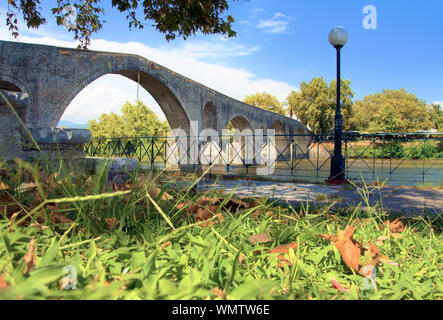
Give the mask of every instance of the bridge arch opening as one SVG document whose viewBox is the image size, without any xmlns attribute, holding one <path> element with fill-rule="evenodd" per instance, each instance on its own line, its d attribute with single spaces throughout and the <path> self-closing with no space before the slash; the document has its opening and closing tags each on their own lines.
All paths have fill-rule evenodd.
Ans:
<svg viewBox="0 0 443 320">
<path fill-rule="evenodd" d="M 166 120 L 172 129 L 181 129 L 188 133 L 190 130 L 190 122 L 188 114 L 176 97 L 167 86 L 158 79 L 144 72 L 132 70 L 125 70 L 121 71 L 90 76 L 74 88 L 58 109 L 53 122 L 59 123 L 60 119 L 65 121 L 72 118 L 76 122 L 80 122 L 85 123 L 85 120 L 97 119 L 101 114 L 110 112 L 119 113 L 125 102 L 130 102 L 132 105 L 137 99 L 137 89 L 138 91 L 138 99 L 140 100 L 159 116 L 159 120 Z M 90 104 L 95 101 L 96 107 Z M 86 112 L 86 115 L 82 115 L 81 112 Z M 95 99 L 90 99 L 92 95 Z"/>
<path fill-rule="evenodd" d="M 215 105 L 211 102 L 207 102 L 204 107 L 203 110 L 203 121 L 204 129 L 212 129 L 216 130 L 217 128 L 217 111 Z"/>
<path fill-rule="evenodd" d="M 226 131 L 232 136 L 223 138 L 227 141 L 225 151 L 229 158 L 228 159 L 233 165 L 237 165 L 252 164 L 254 149 L 254 144 L 253 129 L 249 121 L 245 117 L 241 116 L 234 116 L 228 123 L 226 126 Z"/>
<path fill-rule="evenodd" d="M 22 121 L 26 123 L 26 114 L 29 109 L 29 97 L 28 92 L 24 86 L 18 81 L 8 76 L 4 75 L 0 75 L 0 89 L 9 103 L 10 103 L 19 116 Z M 19 122 L 15 115 L 13 115 L 6 101 L 2 98 L 0 98 L 0 115 L 9 115 L 13 117 L 9 120 L 3 119 L 7 123 L 8 121 Z"/>
<path fill-rule="evenodd" d="M 22 92 L 22 91 L 19 86 L 18 86 L 15 84 L 8 81 L 0 80 L 0 90 L 2 90 L 14 92 Z"/>
<path fill-rule="evenodd" d="M 236 129 L 240 131 L 241 132 L 245 130 L 246 129 L 248 129 L 252 131 L 252 126 L 248 120 L 245 117 L 241 116 L 235 116 L 235 117 L 231 119 L 229 123 L 227 124 L 226 128 L 231 129 Z"/>
</svg>

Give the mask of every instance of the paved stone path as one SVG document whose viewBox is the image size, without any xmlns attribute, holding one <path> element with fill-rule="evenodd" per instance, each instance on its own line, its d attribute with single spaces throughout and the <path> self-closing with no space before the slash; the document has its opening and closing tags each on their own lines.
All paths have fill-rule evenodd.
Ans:
<svg viewBox="0 0 443 320">
<path fill-rule="evenodd" d="M 258 181 L 236 180 L 222 180 L 220 181 L 208 180 L 197 186 L 201 190 L 217 189 L 225 191 L 223 192 L 230 195 L 234 190 L 237 197 L 268 197 L 271 199 L 286 201 L 292 204 L 309 201 L 319 205 L 328 205 L 337 201 L 336 205 L 345 207 L 352 206 L 356 206 L 360 203 L 366 207 L 358 190 L 353 187 L 331 186 L 317 184 L 299 183 L 281 183 Z M 405 186 L 397 187 L 386 186 L 381 188 L 368 187 L 369 191 L 369 203 L 371 206 L 383 204 L 384 209 L 388 212 L 393 213 L 399 213 L 405 216 L 428 214 L 434 216 L 441 214 L 443 209 L 443 190 L 431 189 L 424 190 Z"/>
</svg>

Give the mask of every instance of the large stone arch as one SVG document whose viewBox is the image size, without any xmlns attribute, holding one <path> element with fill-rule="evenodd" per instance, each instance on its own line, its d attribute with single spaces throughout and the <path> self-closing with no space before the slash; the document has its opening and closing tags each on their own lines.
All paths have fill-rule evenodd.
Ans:
<svg viewBox="0 0 443 320">
<path fill-rule="evenodd" d="M 137 83 L 140 79 L 140 86 L 150 93 L 153 98 L 157 101 L 172 129 L 182 129 L 189 134 L 190 130 L 190 117 L 183 104 L 179 100 L 179 96 L 175 93 L 171 87 L 167 85 L 167 81 L 162 79 L 160 81 L 160 76 L 155 77 L 141 68 L 137 68 L 133 69 L 128 69 L 105 71 L 101 70 L 92 74 L 88 75 L 74 87 L 72 89 L 57 108 L 51 121 L 52 126 L 56 125 L 71 102 L 81 91 L 94 81 L 103 76 L 110 74 L 120 75 L 129 79 Z"/>
</svg>

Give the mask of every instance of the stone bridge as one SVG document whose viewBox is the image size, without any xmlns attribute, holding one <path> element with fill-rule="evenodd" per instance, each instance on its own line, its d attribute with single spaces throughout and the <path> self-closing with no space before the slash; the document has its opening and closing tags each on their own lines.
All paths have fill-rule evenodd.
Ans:
<svg viewBox="0 0 443 320">
<path fill-rule="evenodd" d="M 65 110 L 78 93 L 95 80 L 107 74 L 118 74 L 137 82 L 150 93 L 160 106 L 172 128 L 180 128 L 190 134 L 190 122 L 198 122 L 198 131 L 209 127 L 220 133 L 230 122 L 241 131 L 245 129 L 275 129 L 277 134 L 306 134 L 310 131 L 299 121 L 249 105 L 229 97 L 142 57 L 136 55 L 106 52 L 86 51 L 50 46 L 0 41 L 0 88 L 11 102 L 25 126 L 43 143 L 47 142 L 47 129 L 56 127 Z M 0 157 L 5 158 L 23 157 L 23 152 L 27 151 L 23 144 L 26 139 L 23 129 L 16 116 L 5 104 L 0 97 Z M 88 138 L 74 137 L 79 142 Z"/>
</svg>

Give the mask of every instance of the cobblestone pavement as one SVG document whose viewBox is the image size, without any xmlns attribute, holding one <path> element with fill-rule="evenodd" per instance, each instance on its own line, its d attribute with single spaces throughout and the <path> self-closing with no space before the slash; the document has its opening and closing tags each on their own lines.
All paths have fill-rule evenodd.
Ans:
<svg viewBox="0 0 443 320">
<path fill-rule="evenodd" d="M 208 180 L 197 186 L 201 190 L 218 189 L 229 195 L 234 191 L 237 197 L 259 197 L 268 197 L 271 199 L 280 200 L 294 204 L 308 201 L 320 205 L 329 205 L 334 202 L 339 206 L 347 207 L 351 206 L 355 208 L 360 202 L 362 206 L 366 206 L 358 189 L 349 185 L 347 187 L 341 186 L 332 186 L 316 184 L 300 183 L 281 183 L 258 181 L 236 180 L 222 180 L 220 181 Z M 381 188 L 368 187 L 369 203 L 372 206 L 377 205 L 382 206 L 387 212 L 399 214 L 406 216 L 426 214 L 436 216 L 442 213 L 443 205 L 443 190 L 433 189 L 421 189 L 404 186 L 385 186 Z M 363 187 L 359 186 L 361 192 Z"/>
</svg>

